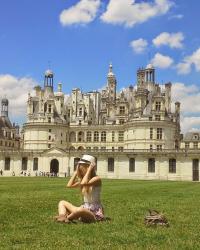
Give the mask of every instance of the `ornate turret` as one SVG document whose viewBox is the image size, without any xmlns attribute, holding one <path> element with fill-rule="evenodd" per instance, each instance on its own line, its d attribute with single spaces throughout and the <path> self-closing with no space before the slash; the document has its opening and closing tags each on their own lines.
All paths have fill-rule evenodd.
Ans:
<svg viewBox="0 0 200 250">
<path fill-rule="evenodd" d="M 108 93 L 109 101 L 115 102 L 116 98 L 116 85 L 117 83 L 115 75 L 113 72 L 113 68 L 111 63 L 110 62 L 108 76 L 107 75 L 108 84 Z"/>
<path fill-rule="evenodd" d="M 145 72 L 145 81 L 148 82 L 155 83 L 155 70 L 152 64 L 148 64 L 146 67 Z"/>
<path fill-rule="evenodd" d="M 54 75 L 52 71 L 48 69 L 48 70 L 45 71 L 44 84 L 44 88 L 48 87 L 52 88 L 53 91 L 53 79 Z"/>
<path fill-rule="evenodd" d="M 7 98 L 3 98 L 1 102 L 1 116 L 4 117 L 8 117 L 8 106 L 9 102 Z"/>
</svg>

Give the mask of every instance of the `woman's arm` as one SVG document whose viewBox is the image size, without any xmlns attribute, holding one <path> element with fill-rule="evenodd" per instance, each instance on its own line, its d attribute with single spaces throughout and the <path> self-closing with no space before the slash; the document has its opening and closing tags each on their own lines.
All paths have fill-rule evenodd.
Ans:
<svg viewBox="0 0 200 250">
<path fill-rule="evenodd" d="M 80 184 L 82 186 L 96 186 L 101 185 L 101 178 L 99 176 L 95 176 L 91 178 L 91 173 L 93 170 L 95 166 L 95 164 L 90 164 L 86 173 Z"/>
<path fill-rule="evenodd" d="M 90 166 L 88 168 L 86 173 L 81 182 L 81 185 L 86 185 L 89 181 L 91 178 L 91 174 L 93 167 L 94 169 L 94 164 L 90 164 Z"/>
<path fill-rule="evenodd" d="M 77 170 L 75 171 L 74 172 L 72 176 L 67 184 L 67 187 L 71 188 L 75 187 L 80 186 L 80 182 L 78 181 L 76 181 L 77 175 Z"/>
<path fill-rule="evenodd" d="M 91 178 L 88 182 L 87 184 L 83 184 L 83 186 L 100 186 L 101 184 L 101 178 L 98 176 L 94 176 L 96 177 Z"/>
</svg>

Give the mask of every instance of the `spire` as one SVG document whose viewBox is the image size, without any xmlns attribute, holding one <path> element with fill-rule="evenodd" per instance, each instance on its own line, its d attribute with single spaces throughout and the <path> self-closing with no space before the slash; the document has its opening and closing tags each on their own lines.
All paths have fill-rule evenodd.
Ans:
<svg viewBox="0 0 200 250">
<path fill-rule="evenodd" d="M 114 77 L 115 76 L 113 72 L 113 67 L 111 62 L 109 65 L 109 68 L 108 77 Z"/>
</svg>

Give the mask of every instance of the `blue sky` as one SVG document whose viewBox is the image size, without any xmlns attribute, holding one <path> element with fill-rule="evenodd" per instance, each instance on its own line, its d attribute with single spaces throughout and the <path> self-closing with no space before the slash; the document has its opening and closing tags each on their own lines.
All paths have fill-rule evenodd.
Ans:
<svg viewBox="0 0 200 250">
<path fill-rule="evenodd" d="M 174 84 L 174 98 L 182 102 L 187 101 L 183 106 L 183 121 L 188 124 L 185 130 L 199 128 L 200 121 L 199 117 L 200 107 L 196 107 L 200 93 L 200 79 L 199 75 L 200 69 L 200 32 L 198 24 L 200 1 L 194 0 L 151 0 L 147 1 L 119 0 L 26 0 L 0 0 L 1 13 L 0 18 L 0 86 L 1 96 L 7 96 L 10 100 L 10 109 L 12 118 L 20 122 L 25 120 L 25 103 L 28 91 L 36 84 L 43 86 L 43 75 L 45 70 L 50 67 L 55 72 L 55 90 L 58 82 L 62 82 L 64 93 L 70 93 L 72 88 L 79 87 L 84 91 L 99 89 L 105 86 L 109 62 L 112 62 L 118 85 L 118 90 L 135 83 L 137 68 L 144 66 L 151 62 L 157 68 L 156 81 L 161 84 L 170 81 Z"/>
</svg>

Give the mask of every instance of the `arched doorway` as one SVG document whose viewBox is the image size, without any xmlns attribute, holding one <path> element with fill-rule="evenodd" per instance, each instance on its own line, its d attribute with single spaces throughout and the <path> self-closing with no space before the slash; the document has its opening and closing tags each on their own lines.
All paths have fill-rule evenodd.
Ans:
<svg viewBox="0 0 200 250">
<path fill-rule="evenodd" d="M 57 159 L 53 159 L 52 161 L 51 159 L 50 168 L 50 173 L 55 173 L 53 174 L 57 175 L 59 171 L 59 163 Z"/>
</svg>

